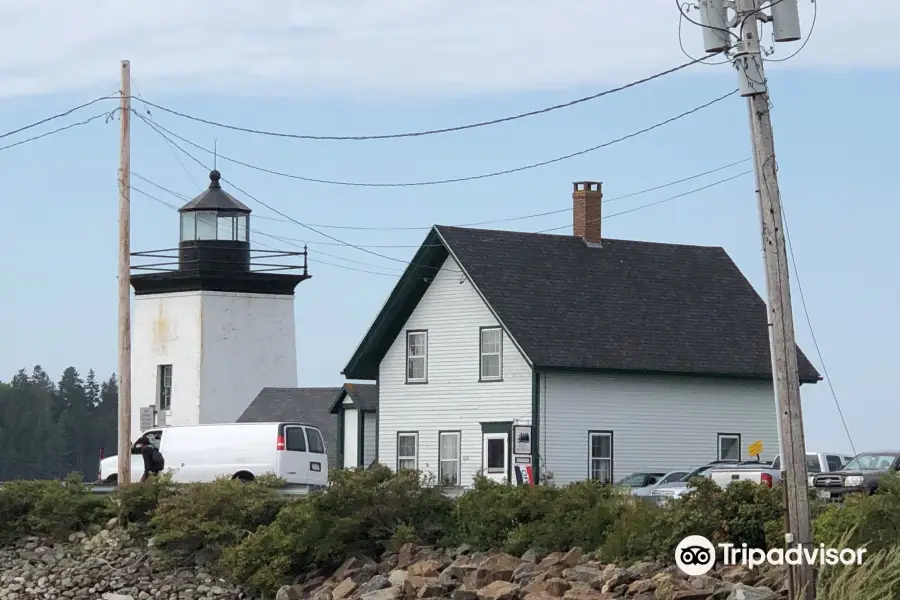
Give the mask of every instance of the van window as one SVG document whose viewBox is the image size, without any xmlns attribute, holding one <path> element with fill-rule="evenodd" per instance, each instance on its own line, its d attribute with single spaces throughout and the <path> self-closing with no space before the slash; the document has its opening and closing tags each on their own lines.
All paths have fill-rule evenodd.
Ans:
<svg viewBox="0 0 900 600">
<path fill-rule="evenodd" d="M 306 441 L 303 434 L 303 429 L 299 427 L 288 427 L 285 431 L 285 450 L 289 451 L 306 452 Z"/>
<path fill-rule="evenodd" d="M 306 432 L 308 437 L 309 451 L 312 453 L 321 454 L 325 454 L 325 449 L 322 437 L 318 430 L 311 428 L 306 428 Z"/>
<path fill-rule="evenodd" d="M 821 473 L 821 466 L 818 455 L 814 454 L 807 454 L 806 459 L 807 465 L 807 469 L 808 473 Z"/>
</svg>

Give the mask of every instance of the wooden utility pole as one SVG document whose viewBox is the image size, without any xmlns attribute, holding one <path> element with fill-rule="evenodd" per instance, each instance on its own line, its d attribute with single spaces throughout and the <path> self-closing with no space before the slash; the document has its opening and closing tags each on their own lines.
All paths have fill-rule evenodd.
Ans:
<svg viewBox="0 0 900 600">
<path fill-rule="evenodd" d="M 812 544 L 811 519 L 808 492 L 808 477 L 801 405 L 799 368 L 793 321 L 789 274 L 768 89 L 766 83 L 763 57 L 760 48 L 759 20 L 767 18 L 760 17 L 759 0 L 737 0 L 737 12 L 740 24 L 740 40 L 735 59 L 741 79 L 741 90 L 748 98 L 755 164 L 760 195 L 771 335 L 771 345 L 773 352 L 775 394 L 778 406 L 783 484 L 785 488 L 787 520 L 787 542 L 809 549 Z M 815 600 L 814 572 L 812 565 L 802 564 L 792 568 L 790 598 Z M 786 0 L 785 8 L 797 0 Z M 775 22 L 776 29 L 783 24 Z"/>
<path fill-rule="evenodd" d="M 124 59 L 120 64 L 121 74 L 121 90 L 120 113 L 121 130 L 120 145 L 120 162 L 118 172 L 119 202 L 118 229 L 118 369 L 119 374 L 118 391 L 119 425 L 118 430 L 118 486 L 124 486 L 131 483 L 131 331 L 130 298 L 131 294 L 130 273 L 130 114 L 131 110 L 130 75 L 130 61 Z"/>
</svg>

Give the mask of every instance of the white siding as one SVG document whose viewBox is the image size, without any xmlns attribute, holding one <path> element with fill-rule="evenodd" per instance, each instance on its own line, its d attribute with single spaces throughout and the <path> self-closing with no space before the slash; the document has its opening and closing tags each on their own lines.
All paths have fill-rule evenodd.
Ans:
<svg viewBox="0 0 900 600">
<path fill-rule="evenodd" d="M 461 431 L 461 483 L 468 486 L 482 466 L 481 422 L 515 421 L 526 424 L 531 422 L 531 370 L 509 337 L 503 336 L 503 382 L 479 382 L 479 328 L 499 324 L 452 258 L 448 258 L 387 353 L 379 368 L 379 460 L 391 468 L 396 468 L 397 431 L 418 431 L 418 467 L 422 472 L 438 473 L 438 431 Z M 428 384 L 405 384 L 406 332 L 410 329 L 428 329 Z"/>
<path fill-rule="evenodd" d="M 363 413 L 363 425 L 364 429 L 363 434 L 363 461 L 362 467 L 368 467 L 376 457 L 377 431 L 377 424 L 376 413 Z"/>
<path fill-rule="evenodd" d="M 772 382 L 767 381 L 745 381 L 704 378 L 599 374 L 550 373 L 541 377 L 540 433 L 539 442 L 542 465 L 554 474 L 553 484 L 561 485 L 588 478 L 588 435 L 591 430 L 613 431 L 613 477 L 616 481 L 632 472 L 648 469 L 672 470 L 699 466 L 717 459 L 717 433 L 741 433 L 741 458 L 748 461 L 747 446 L 760 439 L 764 446 L 763 460 L 771 460 L 778 452 L 777 419 Z"/>
<path fill-rule="evenodd" d="M 158 365 L 172 364 L 172 389 L 171 410 L 166 422 L 171 425 L 234 422 L 264 387 L 297 387 L 297 378 L 293 296 L 222 293 L 202 291 L 136 297 L 134 305 L 132 363 L 132 438 L 137 436 L 140 425 L 140 407 L 154 405 L 156 401 Z"/>
</svg>

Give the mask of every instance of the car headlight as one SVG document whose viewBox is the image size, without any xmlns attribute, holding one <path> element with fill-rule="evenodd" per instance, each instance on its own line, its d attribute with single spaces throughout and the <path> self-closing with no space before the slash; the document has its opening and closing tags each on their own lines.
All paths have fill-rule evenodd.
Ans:
<svg viewBox="0 0 900 600">
<path fill-rule="evenodd" d="M 849 476 L 844 478 L 844 487 L 855 487 L 861 485 L 863 482 L 863 476 Z"/>
</svg>

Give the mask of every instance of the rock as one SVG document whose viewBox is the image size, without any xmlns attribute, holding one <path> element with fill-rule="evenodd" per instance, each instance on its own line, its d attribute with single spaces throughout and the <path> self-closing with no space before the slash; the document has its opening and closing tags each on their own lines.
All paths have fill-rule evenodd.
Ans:
<svg viewBox="0 0 900 600">
<path fill-rule="evenodd" d="M 565 593 L 563 597 L 568 600 L 607 600 L 611 596 L 608 594 L 604 594 L 598 591 L 593 587 L 583 582 L 579 582 L 574 585 Z"/>
<path fill-rule="evenodd" d="M 531 548 L 524 553 L 521 558 L 525 562 L 537 563 L 541 562 L 546 555 L 546 553 L 538 550 L 534 548 Z"/>
<path fill-rule="evenodd" d="M 559 552 L 554 552 L 547 555 L 540 561 L 539 566 L 542 568 L 546 568 L 563 563 L 563 560 L 566 554 Z"/>
<path fill-rule="evenodd" d="M 407 571 L 401 569 L 397 569 L 389 573 L 388 579 L 391 585 L 395 587 L 401 587 L 406 581 L 409 575 Z"/>
<path fill-rule="evenodd" d="M 406 543 L 399 549 L 398 556 L 397 568 L 405 568 L 413 562 L 418 549 L 413 543 Z"/>
<path fill-rule="evenodd" d="M 627 592 L 629 596 L 634 596 L 636 595 L 654 591 L 658 585 L 652 579 L 641 579 L 633 582 L 627 587 Z"/>
<path fill-rule="evenodd" d="M 433 582 L 428 582 L 419 588 L 416 597 L 420 599 L 435 598 L 443 597 L 445 590 L 444 586 L 439 583 Z"/>
<path fill-rule="evenodd" d="M 476 591 L 463 589 L 464 588 L 456 588 L 451 595 L 451 600 L 477 600 L 478 596 Z"/>
<path fill-rule="evenodd" d="M 356 594 L 363 596 L 371 592 L 374 592 L 386 588 L 392 587 L 388 577 L 379 574 L 374 576 L 368 581 L 359 586 Z M 333 591 L 332 596 L 334 600 L 338 600 Z"/>
<path fill-rule="evenodd" d="M 361 595 L 359 600 L 398 600 L 401 596 L 401 589 L 394 587 L 389 587 Z"/>
<path fill-rule="evenodd" d="M 332 590 L 332 596 L 333 600 L 341 600 L 354 592 L 357 588 L 357 585 L 351 578 L 345 579 Z"/>
<path fill-rule="evenodd" d="M 410 575 L 424 577 L 436 577 L 441 573 L 442 567 L 441 563 L 438 560 L 428 559 L 420 562 L 417 562 L 408 566 L 407 570 Z"/>
<path fill-rule="evenodd" d="M 584 555 L 583 550 L 580 548 L 576 547 L 571 549 L 562 557 L 562 561 L 566 566 L 570 567 L 574 567 L 580 563 Z"/>
<path fill-rule="evenodd" d="M 107 593 L 102 596 L 102 600 L 134 600 L 133 596 L 114 593 Z M 285 600 L 283 599 L 277 598 L 276 600 Z"/>
<path fill-rule="evenodd" d="M 293 586 L 282 586 L 278 591 L 275 596 L 275 600 L 300 600 L 302 596 L 300 592 L 296 590 Z"/>
<path fill-rule="evenodd" d="M 480 600 L 515 600 L 519 592 L 519 586 L 505 581 L 496 580 L 477 590 L 477 598 Z"/>
<path fill-rule="evenodd" d="M 729 596 L 727 596 L 727 600 L 771 600 L 777 597 L 777 594 L 769 588 L 759 587 L 753 587 L 740 583 L 734 585 Z"/>
</svg>

